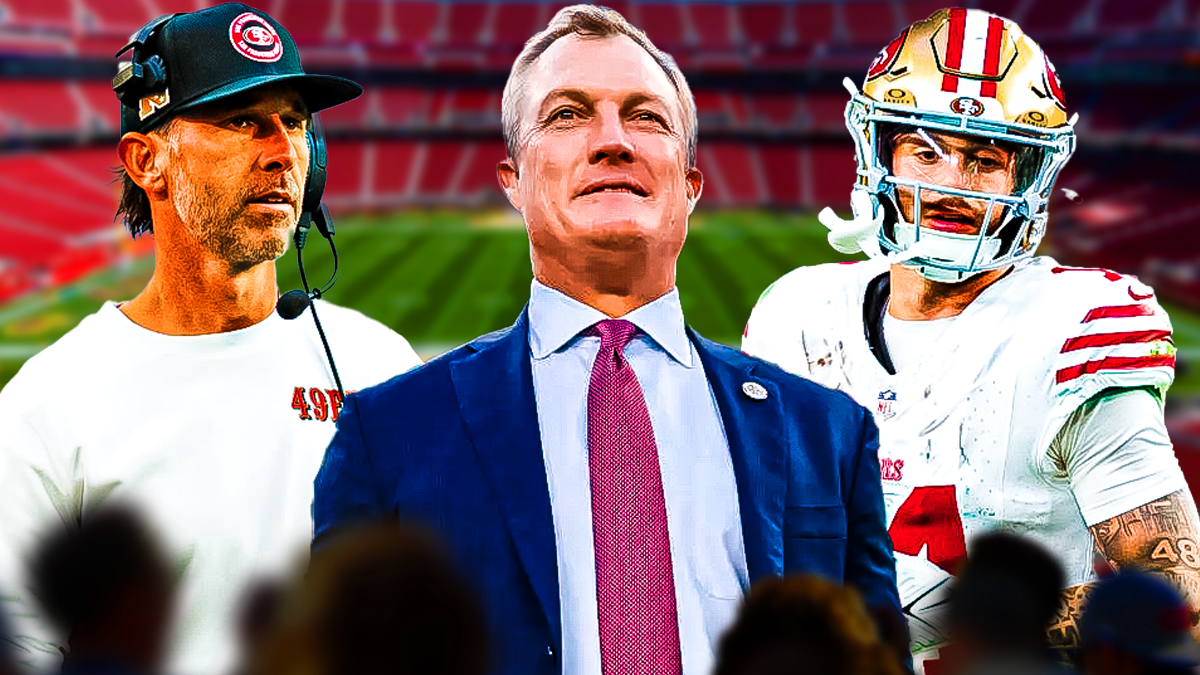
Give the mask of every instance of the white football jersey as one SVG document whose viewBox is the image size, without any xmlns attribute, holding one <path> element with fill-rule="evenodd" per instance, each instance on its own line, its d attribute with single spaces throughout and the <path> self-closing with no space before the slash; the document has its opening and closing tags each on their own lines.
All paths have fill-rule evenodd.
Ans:
<svg viewBox="0 0 1200 675">
<path fill-rule="evenodd" d="M 1147 286 L 1130 277 L 1103 270 L 1062 267 L 1048 257 L 1023 260 L 1011 272 L 985 290 L 893 375 L 875 357 L 866 334 L 864 310 L 871 282 L 889 271 L 887 262 L 875 260 L 801 268 L 785 275 L 763 293 L 745 329 L 743 350 L 831 388 L 842 390 L 873 412 L 880 431 L 880 465 L 889 529 L 897 559 L 898 584 L 918 662 L 944 640 L 940 627 L 947 581 L 966 554 L 967 542 L 978 533 L 1000 528 L 1032 536 L 1059 556 L 1070 586 L 1092 580 L 1093 541 L 1087 528 L 1187 486 L 1173 457 L 1152 456 L 1118 463 L 1062 451 L 1053 441 L 1072 411 L 1106 389 L 1152 389 L 1159 404 L 1173 377 L 1174 354 L 1169 320 Z"/>
</svg>

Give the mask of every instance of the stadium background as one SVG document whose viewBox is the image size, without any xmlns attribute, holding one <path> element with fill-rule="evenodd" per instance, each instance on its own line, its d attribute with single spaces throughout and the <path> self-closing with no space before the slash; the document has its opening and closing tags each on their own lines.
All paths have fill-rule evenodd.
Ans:
<svg viewBox="0 0 1200 675">
<path fill-rule="evenodd" d="M 520 46 L 566 2 L 375 0 L 253 0 L 291 30 L 308 71 L 347 75 L 367 87 L 363 98 L 323 114 L 330 141 L 330 178 L 325 197 L 337 220 L 342 279 L 328 297 L 387 323 L 408 338 L 425 358 L 513 320 L 527 297 L 530 271 L 522 223 L 495 186 L 494 167 L 504 154 L 500 131 L 500 91 Z M 941 0 L 827 0 L 784 2 L 609 2 L 679 61 L 695 91 L 700 125 L 699 165 L 707 182 L 678 271 L 685 315 L 700 332 L 735 346 L 754 299 L 772 280 L 796 266 L 836 259 L 812 213 L 828 204 L 846 213 L 853 174 L 852 146 L 842 121 L 844 76 L 859 81 L 872 59 L 903 27 L 943 7 Z M 1175 323 L 1180 375 L 1168 399 L 1169 428 L 1186 472 L 1200 480 L 1200 340 L 1200 204 L 1193 177 L 1200 148 L 1200 0 L 972 0 L 963 4 L 1011 17 L 1042 44 L 1061 76 L 1070 109 L 1079 113 L 1079 150 L 1058 182 L 1080 196 L 1054 195 L 1045 250 L 1066 263 L 1135 273 L 1157 288 Z M 135 296 L 152 271 L 152 239 L 131 240 L 113 219 L 117 189 L 112 181 L 119 107 L 108 83 L 117 68 L 113 55 L 136 29 L 156 15 L 205 7 L 213 0 L 0 0 L 0 387 L 25 361 L 107 300 Z M 318 280 L 330 269 L 324 242 L 310 239 L 306 258 Z M 291 254 L 279 265 L 281 290 L 299 285 Z"/>
</svg>

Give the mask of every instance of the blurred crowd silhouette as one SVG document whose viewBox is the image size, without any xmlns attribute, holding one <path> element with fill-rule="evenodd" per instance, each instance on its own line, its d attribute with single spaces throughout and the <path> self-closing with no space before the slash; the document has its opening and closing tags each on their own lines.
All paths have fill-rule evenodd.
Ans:
<svg viewBox="0 0 1200 675">
<path fill-rule="evenodd" d="M 245 589 L 236 627 L 242 652 L 234 675 L 482 675 L 489 671 L 489 654 L 504 645 L 490 645 L 482 604 L 433 533 L 416 524 L 393 521 L 367 524 L 348 531 L 324 547 L 290 579 L 263 579 Z M 1116 573 L 1107 568 L 1087 596 L 1073 649 L 1052 650 L 1047 631 L 1062 610 L 1063 571 L 1050 553 L 1018 534 L 999 531 L 976 538 L 953 584 L 948 607 L 950 643 L 924 669 L 932 675 L 1177 675 L 1200 672 L 1200 646 L 1190 634 L 1198 618 L 1168 581 L 1134 569 Z M 178 573 L 142 511 L 128 504 L 111 504 L 88 513 L 77 528 L 55 527 L 32 553 L 28 581 L 47 615 L 68 638 L 62 673 L 69 675 L 157 675 L 162 673 L 171 633 Z M 813 576 L 760 579 L 745 599 L 735 622 L 720 640 L 714 675 L 901 675 L 907 671 L 905 631 L 870 613 L 856 590 Z M 4 616 L 0 619 L 0 675 L 19 673 Z"/>
</svg>

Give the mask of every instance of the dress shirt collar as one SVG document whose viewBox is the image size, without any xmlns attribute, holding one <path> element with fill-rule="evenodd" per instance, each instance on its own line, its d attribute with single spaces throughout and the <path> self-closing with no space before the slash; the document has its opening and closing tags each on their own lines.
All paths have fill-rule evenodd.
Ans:
<svg viewBox="0 0 1200 675">
<path fill-rule="evenodd" d="M 530 345 L 534 359 L 542 359 L 570 344 L 583 330 L 608 317 L 603 313 L 535 280 L 532 283 L 531 295 L 528 312 L 530 323 Z M 688 368 L 693 366 L 690 343 L 686 333 L 684 319 L 677 288 L 673 288 L 670 292 L 632 311 L 620 318 L 631 322 L 676 361 Z"/>
</svg>

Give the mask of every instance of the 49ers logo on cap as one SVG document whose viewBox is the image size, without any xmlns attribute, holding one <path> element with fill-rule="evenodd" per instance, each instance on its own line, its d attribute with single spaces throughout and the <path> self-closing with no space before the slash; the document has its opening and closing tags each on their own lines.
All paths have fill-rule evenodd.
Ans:
<svg viewBox="0 0 1200 675">
<path fill-rule="evenodd" d="M 260 62 L 276 62 L 282 57 L 282 43 L 275 29 L 264 19 L 258 15 L 251 12 L 246 12 L 235 18 L 231 24 L 229 35 L 231 43 L 236 51 L 247 58 Z"/>
</svg>

